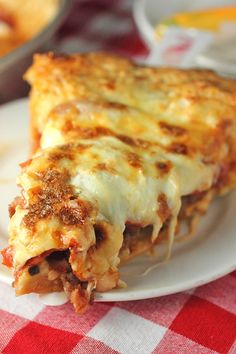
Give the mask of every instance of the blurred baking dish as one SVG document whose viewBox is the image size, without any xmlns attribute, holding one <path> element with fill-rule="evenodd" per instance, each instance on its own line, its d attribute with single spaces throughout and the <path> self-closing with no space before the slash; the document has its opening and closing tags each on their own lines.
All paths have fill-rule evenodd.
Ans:
<svg viewBox="0 0 236 354">
<path fill-rule="evenodd" d="M 22 79 L 22 75 L 26 68 L 30 63 L 32 59 L 32 53 L 39 50 L 53 35 L 67 13 L 70 7 L 71 0 L 50 0 L 43 2 L 39 0 L 0 0 L 0 74 L 1 78 L 0 83 L 0 103 L 10 100 L 25 94 L 26 86 Z"/>
</svg>

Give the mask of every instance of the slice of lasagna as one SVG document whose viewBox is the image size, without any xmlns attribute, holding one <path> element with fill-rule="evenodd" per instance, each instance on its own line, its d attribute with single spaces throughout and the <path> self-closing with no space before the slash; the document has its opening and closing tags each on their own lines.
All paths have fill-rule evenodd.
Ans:
<svg viewBox="0 0 236 354">
<path fill-rule="evenodd" d="M 230 191 L 236 184 L 236 85 L 234 81 L 221 78 L 209 71 L 146 68 L 137 66 L 126 60 L 103 54 L 91 54 L 56 57 L 52 54 L 36 56 L 34 64 L 25 75 L 32 86 L 31 97 L 31 127 L 34 153 L 31 159 L 21 164 L 22 172 L 18 179 L 21 193 L 10 206 L 9 247 L 3 251 L 4 263 L 14 269 L 14 286 L 18 295 L 32 292 L 41 293 L 64 290 L 78 313 L 84 312 L 91 302 L 95 291 L 105 291 L 122 286 L 118 266 L 143 252 L 151 251 L 156 244 L 166 240 L 169 255 L 175 238 L 183 224 L 188 224 L 190 233 L 199 215 L 204 214 L 213 196 Z"/>
</svg>

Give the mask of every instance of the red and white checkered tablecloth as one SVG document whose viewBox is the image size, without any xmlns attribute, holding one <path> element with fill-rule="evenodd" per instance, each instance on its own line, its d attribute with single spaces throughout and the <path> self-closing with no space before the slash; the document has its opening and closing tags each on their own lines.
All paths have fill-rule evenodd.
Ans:
<svg viewBox="0 0 236 354">
<path fill-rule="evenodd" d="M 4 284 L 0 284 L 0 352 L 7 354 L 19 353 L 32 354 L 62 354 L 73 353 L 88 354 L 115 353 L 132 354 L 136 353 L 145 354 L 153 353 L 188 354 L 236 353 L 236 271 L 218 280 L 191 291 L 153 299 L 127 302 L 105 303 L 95 303 L 91 309 L 84 315 L 80 316 L 76 315 L 71 305 L 67 304 L 56 307 L 46 306 L 39 301 L 36 295 L 28 295 L 16 299 L 14 291 Z"/>
<path fill-rule="evenodd" d="M 0 352 L 7 354 L 50 354 L 85 353 L 97 354 L 106 353 L 141 354 L 150 353 L 185 354 L 236 353 L 236 271 L 218 280 L 190 291 L 168 296 L 153 299 L 129 302 L 105 303 L 97 303 L 83 316 L 76 315 L 71 305 L 67 304 L 56 307 L 46 306 L 38 300 L 37 295 L 30 295 L 16 298 L 12 289 L 6 285 L 0 282 Z M 139 37 L 131 16 L 131 1 L 125 0 L 103 0 L 81 1 L 74 1 L 72 12 L 57 34 L 51 46 L 59 51 L 86 51 L 103 49 L 134 57 L 141 56 L 147 54 L 147 50 Z"/>
</svg>

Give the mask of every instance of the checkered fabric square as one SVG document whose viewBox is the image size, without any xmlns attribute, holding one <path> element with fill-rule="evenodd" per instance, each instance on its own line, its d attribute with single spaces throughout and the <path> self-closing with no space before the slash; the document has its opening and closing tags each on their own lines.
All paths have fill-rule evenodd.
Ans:
<svg viewBox="0 0 236 354">
<path fill-rule="evenodd" d="M 76 315 L 71 305 L 67 304 L 56 307 L 44 306 L 37 296 L 33 295 L 24 296 L 19 298 L 15 297 L 14 290 L 0 282 L 0 353 L 11 354 L 78 354 L 100 354 L 104 353 L 141 354 L 161 353 L 172 354 L 191 354 L 236 353 L 236 271 L 205 286 L 200 287 L 191 291 L 153 299 L 137 301 L 112 303 L 95 303 L 85 315 L 81 316 Z M 75 0 L 69 17 L 59 31 L 51 44 L 51 48 L 59 52 L 76 52 L 103 49 L 138 58 L 147 55 L 147 50 L 139 37 L 131 16 L 131 10 L 132 0 Z"/>
<path fill-rule="evenodd" d="M 0 353 L 21 353 L 34 354 L 53 353 L 57 354 L 84 353 L 98 354 L 103 353 L 141 354 L 162 353 L 176 353 L 180 354 L 189 353 L 203 354 L 212 353 L 236 353 L 236 318 L 235 314 L 236 298 L 236 278 L 233 273 L 214 282 L 196 289 L 190 293 L 186 292 L 159 298 L 129 302 L 105 303 L 95 303 L 85 315 L 79 316 L 75 314 L 71 304 L 66 304 L 56 307 L 44 306 L 37 297 L 33 295 L 20 298 L 14 297 L 14 290 L 4 284 L 0 284 L 1 291 L 0 296 Z M 230 296 L 221 296 L 228 291 Z"/>
</svg>

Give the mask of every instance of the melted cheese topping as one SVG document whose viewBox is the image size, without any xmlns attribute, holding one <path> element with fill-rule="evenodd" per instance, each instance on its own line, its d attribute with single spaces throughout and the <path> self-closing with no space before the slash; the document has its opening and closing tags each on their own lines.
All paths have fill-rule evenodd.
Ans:
<svg viewBox="0 0 236 354">
<path fill-rule="evenodd" d="M 207 120 L 217 123 L 226 118 L 230 120 L 235 117 L 236 95 L 236 86 L 235 81 L 220 77 L 208 70 L 184 70 L 172 68 L 155 68 L 138 66 L 125 59 L 101 53 L 90 53 L 82 55 L 58 56 L 50 54 L 35 55 L 33 64 L 26 73 L 25 77 L 32 87 L 30 106 L 33 118 L 33 126 L 40 134 L 44 129 L 50 111 L 58 105 L 76 99 L 82 100 L 88 97 L 90 101 L 94 98 L 100 97 L 107 101 L 122 103 L 128 106 L 138 108 L 143 111 L 157 115 L 178 124 L 182 122 L 199 120 L 203 122 Z"/>
<path fill-rule="evenodd" d="M 194 139 L 194 147 L 208 159 L 209 154 L 212 161 L 221 161 L 219 169 L 227 171 L 227 178 L 221 184 L 221 190 L 226 191 L 235 186 L 236 182 L 235 164 L 236 148 L 236 122 L 235 118 L 236 100 L 236 81 L 223 78 L 208 70 L 184 70 L 173 68 L 155 68 L 138 66 L 125 59 L 102 53 L 90 53 L 82 55 L 58 56 L 50 53 L 35 56 L 33 65 L 29 69 L 25 76 L 28 82 L 32 85 L 30 105 L 32 120 L 31 125 L 34 148 L 39 146 L 39 137 L 43 132 L 50 113 L 57 105 L 77 99 L 93 101 L 101 98 L 108 103 L 119 103 L 129 107 L 134 107 L 155 116 L 159 119 L 174 125 L 187 126 L 187 134 L 181 138 L 187 144 Z M 160 138 L 165 139 L 154 129 Z M 207 141 L 208 150 L 204 148 Z M 229 151 L 226 157 L 225 149 Z M 141 126 L 140 125 L 141 117 L 137 125 Z M 215 148 L 216 154 L 212 156 Z M 168 139 L 168 131 L 165 135 Z M 151 134 L 147 134 L 150 140 Z"/>
<path fill-rule="evenodd" d="M 104 221 L 115 228 L 115 233 L 119 235 L 119 248 L 122 244 L 123 234 L 127 221 L 142 226 L 153 225 L 152 241 L 156 239 L 163 223 L 158 213 L 160 207 L 158 199 L 161 194 L 166 195 L 167 204 L 171 214 L 170 231 L 169 236 L 172 244 L 177 218 L 181 204 L 181 197 L 196 191 L 202 191 L 210 188 L 218 171 L 218 167 L 213 164 L 205 164 L 200 150 L 196 150 L 196 139 L 189 140 L 187 147 L 192 152 L 188 155 L 173 151 L 169 148 L 186 134 L 187 125 L 183 126 L 163 125 L 163 120 L 159 121 L 156 117 L 125 106 L 97 103 L 74 102 L 53 112 L 46 125 L 41 140 L 41 145 L 43 150 L 39 150 L 25 172 L 19 177 L 18 181 L 24 192 L 24 197 L 29 205 L 31 199 L 30 192 L 34 189 L 39 188 L 40 182 L 38 175 L 49 168 L 70 171 L 71 177 L 69 183 L 79 198 L 90 202 L 96 210 L 95 224 Z M 37 224 L 37 238 L 30 241 L 31 233 L 27 228 L 22 226 L 22 221 L 25 211 L 18 207 L 11 221 L 11 228 L 12 242 L 16 243 L 14 261 L 16 266 L 24 264 L 28 259 L 42 253 L 51 248 L 59 248 L 52 235 L 59 231 L 63 236 L 64 242 L 68 235 L 68 229 L 55 216 L 49 221 L 40 220 Z M 81 249 L 86 250 L 94 243 L 94 231 L 90 237 L 79 230 L 76 238 L 84 245 Z M 169 170 L 163 172 L 158 166 L 165 166 L 167 161 L 170 166 Z M 75 236 L 75 230 L 69 233 L 69 240 Z M 166 134 L 166 129 L 174 131 L 174 135 Z M 119 250 L 117 247 L 115 260 L 118 256 Z M 200 135 L 196 128 L 196 136 Z M 67 239 L 66 246 L 70 245 Z M 66 244 L 58 246 L 63 248 Z"/>
</svg>

